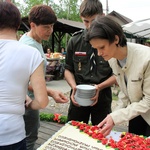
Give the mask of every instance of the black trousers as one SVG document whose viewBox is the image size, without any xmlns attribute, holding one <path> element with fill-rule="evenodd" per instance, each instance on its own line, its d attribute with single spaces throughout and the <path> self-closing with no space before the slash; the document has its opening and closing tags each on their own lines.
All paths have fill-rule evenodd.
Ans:
<svg viewBox="0 0 150 150">
<path fill-rule="evenodd" d="M 129 121 L 129 132 L 132 133 L 139 135 L 143 135 L 148 137 L 149 135 L 150 137 L 150 127 L 144 119 L 140 116 L 137 117 Z"/>
</svg>

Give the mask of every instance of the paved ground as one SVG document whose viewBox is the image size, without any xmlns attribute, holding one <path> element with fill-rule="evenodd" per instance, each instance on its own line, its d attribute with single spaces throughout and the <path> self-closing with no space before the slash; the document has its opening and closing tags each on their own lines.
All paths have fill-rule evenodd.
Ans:
<svg viewBox="0 0 150 150">
<path fill-rule="evenodd" d="M 67 80 L 62 79 L 64 80 L 53 80 L 49 82 L 47 82 L 47 86 L 53 89 L 61 91 L 64 93 L 68 92 L 69 90 L 70 92 L 70 87 L 66 81 Z"/>
<path fill-rule="evenodd" d="M 63 104 L 55 103 L 56 102 L 52 99 L 54 98 L 49 97 L 50 102 L 49 103 L 47 107 L 45 109 L 41 110 L 42 112 L 53 113 L 59 113 L 64 115 L 68 115 L 67 114 L 69 104 L 69 100 L 68 102 L 68 103 Z M 52 89 L 60 91 L 64 93 L 68 98 L 69 99 L 69 95 L 70 87 L 66 81 L 67 80 L 62 79 L 64 80 L 53 80 L 48 83 L 47 82 L 47 87 L 52 88 Z"/>
</svg>

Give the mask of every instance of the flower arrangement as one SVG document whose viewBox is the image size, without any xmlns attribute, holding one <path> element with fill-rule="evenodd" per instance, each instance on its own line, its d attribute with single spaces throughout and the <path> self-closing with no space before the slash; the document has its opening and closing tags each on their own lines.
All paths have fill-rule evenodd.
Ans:
<svg viewBox="0 0 150 150">
<path fill-rule="evenodd" d="M 45 113 L 41 112 L 43 113 L 40 113 L 40 120 L 42 121 L 55 122 L 62 124 L 65 124 L 67 121 L 67 116 L 63 116 L 65 115 L 54 113 L 56 114 Z"/>
</svg>

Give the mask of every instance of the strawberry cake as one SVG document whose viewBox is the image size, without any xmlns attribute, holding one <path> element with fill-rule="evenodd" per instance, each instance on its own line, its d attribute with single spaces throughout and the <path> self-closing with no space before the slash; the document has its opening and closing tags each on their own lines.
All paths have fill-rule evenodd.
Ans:
<svg viewBox="0 0 150 150">
<path fill-rule="evenodd" d="M 36 150 L 150 150 L 150 139 L 145 137 L 136 135 L 129 133 L 124 133 L 112 131 L 110 135 L 108 137 L 104 137 L 99 131 L 97 126 L 93 126 L 80 122 L 75 121 L 71 121 L 64 126 L 47 141 Z"/>
</svg>

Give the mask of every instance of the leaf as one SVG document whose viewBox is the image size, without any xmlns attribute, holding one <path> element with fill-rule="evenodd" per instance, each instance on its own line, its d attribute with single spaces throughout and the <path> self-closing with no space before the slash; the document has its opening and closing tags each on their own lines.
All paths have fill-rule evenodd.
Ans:
<svg viewBox="0 0 150 150">
<path fill-rule="evenodd" d="M 61 124 L 63 124 L 67 123 L 67 116 L 60 115 L 58 118 L 59 119 L 54 120 L 54 119 L 56 115 L 57 114 L 43 113 L 44 112 L 40 113 L 40 120 L 43 121 L 53 122 L 57 122 Z"/>
</svg>

